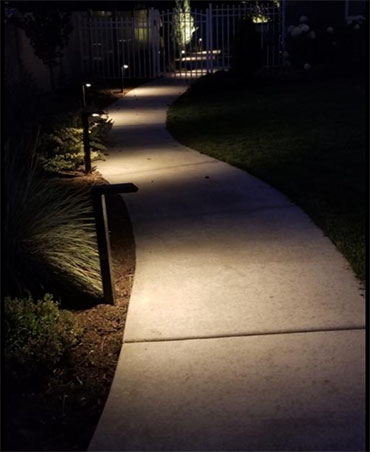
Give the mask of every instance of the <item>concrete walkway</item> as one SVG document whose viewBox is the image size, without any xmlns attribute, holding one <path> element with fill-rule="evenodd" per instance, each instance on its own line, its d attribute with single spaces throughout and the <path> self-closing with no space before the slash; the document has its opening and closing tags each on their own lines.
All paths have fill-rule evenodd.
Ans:
<svg viewBox="0 0 370 452">
<path fill-rule="evenodd" d="M 345 260 L 303 212 L 277 191 L 241 170 L 180 145 L 167 132 L 165 126 L 167 106 L 187 89 L 185 82 L 161 80 L 134 89 L 112 107 L 110 113 L 114 123 L 110 153 L 106 161 L 98 163 L 98 169 L 110 183 L 133 182 L 139 187 L 139 192 L 125 197 L 134 228 L 137 258 L 135 277 L 121 354 L 109 397 L 89 450 L 152 451 L 264 451 L 277 450 L 344 451 L 365 450 L 364 391 L 364 346 L 365 302 L 358 283 Z"/>
</svg>

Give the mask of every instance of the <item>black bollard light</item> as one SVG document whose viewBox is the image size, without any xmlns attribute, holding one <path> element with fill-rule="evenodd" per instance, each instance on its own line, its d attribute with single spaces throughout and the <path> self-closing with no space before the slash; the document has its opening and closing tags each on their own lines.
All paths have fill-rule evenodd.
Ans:
<svg viewBox="0 0 370 452">
<path fill-rule="evenodd" d="M 97 117 L 106 113 L 103 111 L 98 111 L 85 108 L 82 112 L 81 116 L 83 131 L 83 141 L 84 151 L 85 173 L 87 174 L 91 172 L 91 153 L 90 149 L 89 130 L 89 116 Z"/>
<path fill-rule="evenodd" d="M 89 83 L 85 83 L 83 84 L 82 85 L 82 93 L 83 103 L 83 107 L 86 108 L 86 88 L 90 88 L 91 86 L 91 84 Z"/>
<path fill-rule="evenodd" d="M 124 85 L 124 73 L 125 69 L 128 69 L 128 65 L 124 64 L 121 67 L 121 93 L 123 93 Z"/>
</svg>

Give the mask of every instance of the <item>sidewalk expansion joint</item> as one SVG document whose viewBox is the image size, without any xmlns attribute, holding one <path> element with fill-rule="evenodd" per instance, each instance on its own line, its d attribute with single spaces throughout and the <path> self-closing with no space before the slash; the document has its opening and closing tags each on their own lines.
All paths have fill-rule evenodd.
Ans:
<svg viewBox="0 0 370 452">
<path fill-rule="evenodd" d="M 304 330 L 280 330 L 264 332 L 228 334 L 222 335 L 199 336 L 189 337 L 167 338 L 155 338 L 151 339 L 131 340 L 124 340 L 124 344 L 150 343 L 153 342 L 175 342 L 182 341 L 201 340 L 224 339 L 230 338 L 263 336 L 296 334 L 317 333 L 349 331 L 366 330 L 365 324 L 359 326 L 339 327 L 327 328 L 317 329 L 313 328 Z"/>
</svg>

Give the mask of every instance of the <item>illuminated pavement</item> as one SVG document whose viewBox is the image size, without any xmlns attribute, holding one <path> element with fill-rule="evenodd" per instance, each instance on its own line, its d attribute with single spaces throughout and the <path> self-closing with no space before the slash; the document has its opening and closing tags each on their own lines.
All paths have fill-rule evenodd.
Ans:
<svg viewBox="0 0 370 452">
<path fill-rule="evenodd" d="M 109 398 L 89 450 L 190 450 L 194 451 L 211 450 L 364 450 L 364 329 L 365 319 L 363 294 L 347 263 L 330 242 L 302 211 L 274 189 L 242 171 L 185 147 L 176 142 L 165 129 L 167 105 L 186 89 L 184 81 L 162 80 L 132 90 L 111 108 L 110 115 L 115 123 L 112 133 L 112 146 L 106 161 L 97 163 L 98 169 L 110 183 L 133 182 L 139 187 L 139 193 L 124 196 L 133 224 L 136 243 L 136 270 L 121 354 Z"/>
</svg>

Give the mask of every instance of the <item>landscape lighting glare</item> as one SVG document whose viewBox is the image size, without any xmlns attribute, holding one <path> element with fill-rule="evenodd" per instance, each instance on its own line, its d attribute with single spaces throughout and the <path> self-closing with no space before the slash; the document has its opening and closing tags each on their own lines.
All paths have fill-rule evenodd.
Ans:
<svg viewBox="0 0 370 452">
<path fill-rule="evenodd" d="M 83 105 L 85 109 L 86 107 L 86 94 L 85 89 L 91 87 L 91 84 L 89 83 L 85 83 L 83 84 L 82 85 L 82 89 Z"/>
<path fill-rule="evenodd" d="M 124 81 L 124 71 L 126 68 L 127 70 L 129 66 L 126 64 L 122 64 L 121 69 L 121 93 L 123 93 Z"/>
</svg>

